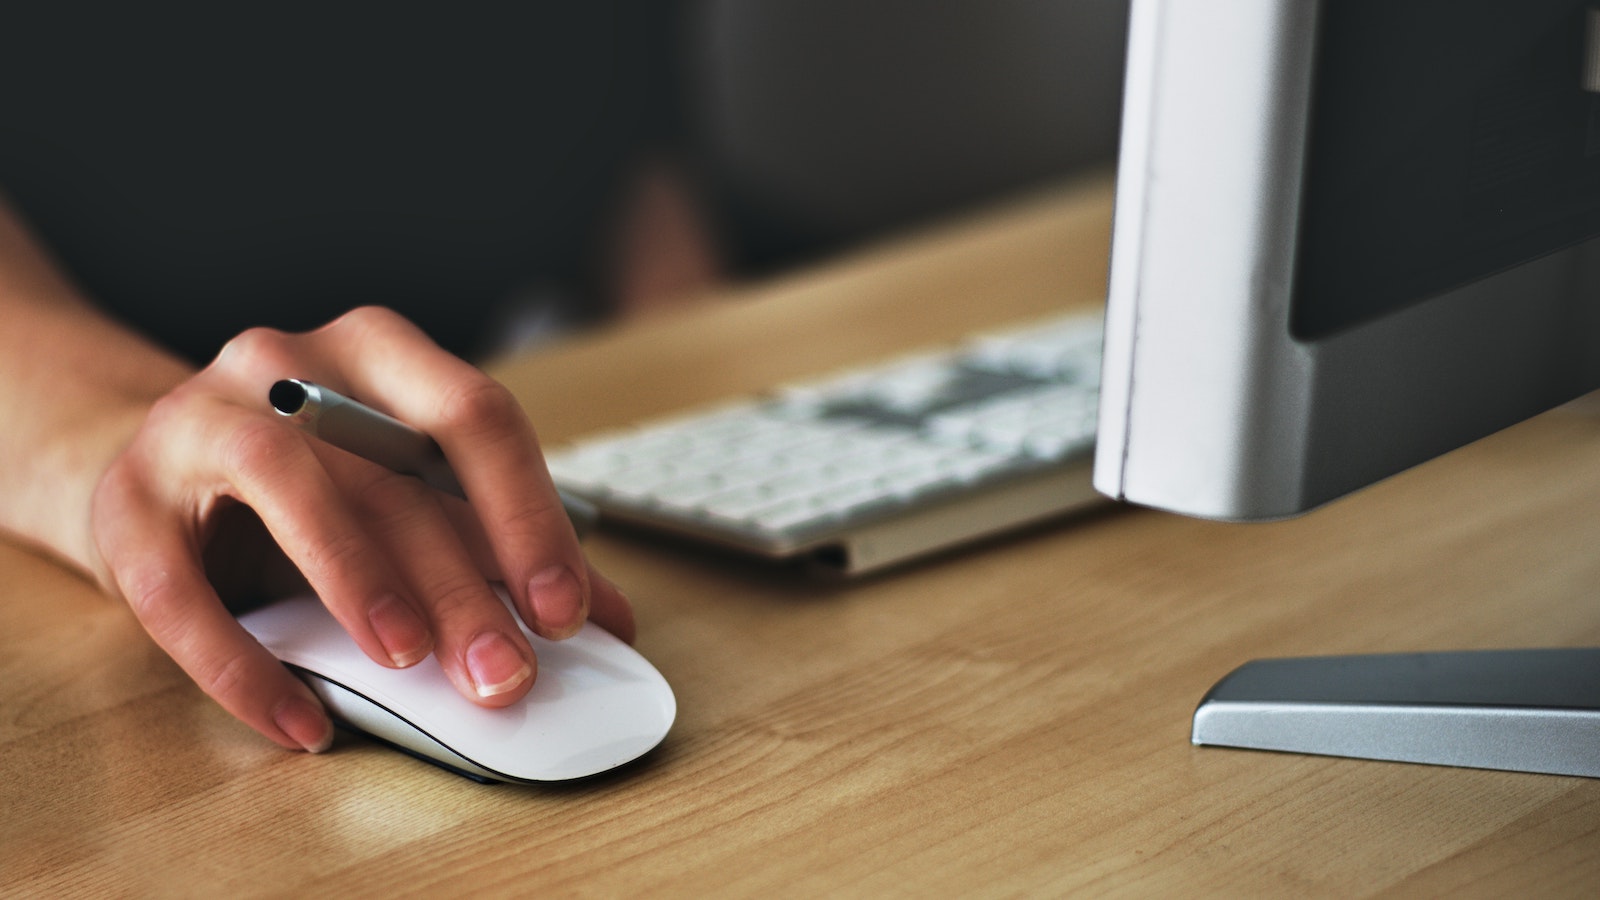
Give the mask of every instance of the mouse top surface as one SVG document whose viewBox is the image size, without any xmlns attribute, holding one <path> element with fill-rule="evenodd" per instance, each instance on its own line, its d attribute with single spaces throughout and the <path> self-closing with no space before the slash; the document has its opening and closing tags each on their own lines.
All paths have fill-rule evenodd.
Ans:
<svg viewBox="0 0 1600 900">
<path fill-rule="evenodd" d="M 315 596 L 300 596 L 241 615 L 240 622 L 280 660 L 343 689 L 341 696 L 349 703 L 351 693 L 372 708 L 361 710 L 361 728 L 393 741 L 391 731 L 415 730 L 469 764 L 508 781 L 557 781 L 597 774 L 629 762 L 661 743 L 676 717 L 676 698 L 663 676 L 633 648 L 591 622 L 566 641 L 543 640 L 523 627 L 539 661 L 535 683 L 523 700 L 501 709 L 482 708 L 459 694 L 432 656 L 407 669 L 391 669 L 370 661 Z M 449 756 L 423 750 L 426 754 L 445 761 Z"/>
</svg>

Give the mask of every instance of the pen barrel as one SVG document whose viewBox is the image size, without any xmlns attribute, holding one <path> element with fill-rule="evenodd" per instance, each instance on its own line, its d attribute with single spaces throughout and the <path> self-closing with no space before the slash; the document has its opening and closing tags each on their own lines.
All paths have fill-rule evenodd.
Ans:
<svg viewBox="0 0 1600 900">
<path fill-rule="evenodd" d="M 321 440 L 399 473 L 417 477 L 435 489 L 465 499 L 465 494 L 438 444 L 423 432 L 401 421 L 328 389 L 304 382 L 294 382 L 303 394 L 297 409 L 289 410 L 279 406 L 279 410 Z"/>
<path fill-rule="evenodd" d="M 325 410 L 318 423 L 318 436 L 326 441 L 402 474 L 416 476 L 435 489 L 465 499 L 465 494 L 438 444 L 426 434 L 371 408 L 348 401 L 334 403 Z"/>
<path fill-rule="evenodd" d="M 273 384 L 268 401 L 278 412 L 318 439 L 402 474 L 417 477 L 434 489 L 466 500 L 465 493 L 437 442 L 423 432 L 401 421 L 327 388 L 305 381 L 286 379 Z M 564 491 L 559 491 L 563 506 L 578 535 L 583 538 L 598 522 L 598 512 L 593 505 Z"/>
</svg>

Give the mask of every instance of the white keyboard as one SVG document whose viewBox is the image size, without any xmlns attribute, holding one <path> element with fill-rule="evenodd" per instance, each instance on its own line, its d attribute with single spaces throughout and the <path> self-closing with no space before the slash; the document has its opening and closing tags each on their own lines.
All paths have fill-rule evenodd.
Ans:
<svg viewBox="0 0 1600 900">
<path fill-rule="evenodd" d="M 1075 314 L 972 338 L 965 342 L 774 390 L 769 394 L 594 436 L 546 455 L 558 486 L 596 505 L 604 522 L 617 519 L 771 557 L 801 557 L 844 574 L 860 574 L 1101 501 L 1089 485 L 1100 372 L 1102 320 L 1098 314 Z"/>
</svg>

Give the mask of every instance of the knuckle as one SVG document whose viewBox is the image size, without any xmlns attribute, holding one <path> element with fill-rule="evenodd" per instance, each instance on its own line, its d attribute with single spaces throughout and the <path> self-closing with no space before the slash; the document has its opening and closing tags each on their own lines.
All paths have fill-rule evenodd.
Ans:
<svg viewBox="0 0 1600 900">
<path fill-rule="evenodd" d="M 479 373 L 459 380 L 445 392 L 441 409 L 441 416 L 444 426 L 461 434 L 482 435 L 520 433 L 525 426 L 525 417 L 520 405 L 507 387 Z"/>
<path fill-rule="evenodd" d="M 126 601 L 144 627 L 185 669 L 197 685 L 208 695 L 230 707 L 254 691 L 251 675 L 253 669 L 249 655 L 238 653 L 210 654 L 203 651 L 204 640 L 188 613 L 192 598 L 184 596 L 177 579 L 164 569 L 152 567 L 118 574 L 118 582 Z"/>
<path fill-rule="evenodd" d="M 244 696 L 254 691 L 250 676 L 252 669 L 249 659 L 241 654 L 230 654 L 197 666 L 190 675 L 207 695 L 220 700 Z"/>
<path fill-rule="evenodd" d="M 355 501 L 359 508 L 380 520 L 391 521 L 405 519 L 422 511 L 437 507 L 432 490 L 417 478 L 385 474 L 362 486 L 356 496 Z"/>
<path fill-rule="evenodd" d="M 138 620 L 152 633 L 166 633 L 182 607 L 182 598 L 171 573 L 160 567 L 139 567 L 115 573 L 122 594 Z"/>
<path fill-rule="evenodd" d="M 178 429 L 189 431 L 188 423 L 200 414 L 198 410 L 203 404 L 195 391 L 182 389 L 162 395 L 154 401 L 145 415 L 145 420 L 135 437 L 135 444 L 150 440 L 153 436 L 168 434 Z"/>
<path fill-rule="evenodd" d="M 253 327 L 242 332 L 226 342 L 216 358 L 214 366 L 238 367 L 245 371 L 252 371 L 281 368 L 281 363 L 288 358 L 291 337 L 283 331 L 266 327 Z"/>
<path fill-rule="evenodd" d="M 358 325 L 364 325 L 368 326 L 393 324 L 401 319 L 398 313 L 387 307 L 375 304 L 365 304 L 351 309 L 340 316 L 338 320 Z"/>
<path fill-rule="evenodd" d="M 342 314 L 330 322 L 323 328 L 328 331 L 351 332 L 358 335 L 378 333 L 404 326 L 406 320 L 392 309 L 378 305 L 362 305 L 354 308 Z"/>
<path fill-rule="evenodd" d="M 367 543 L 358 532 L 344 532 L 315 542 L 306 548 L 303 566 L 309 569 L 304 573 L 315 582 L 331 578 L 338 573 L 351 571 L 360 567 L 367 557 Z"/>
<path fill-rule="evenodd" d="M 275 420 L 261 418 L 239 425 L 231 431 L 220 450 L 223 468 L 236 480 L 246 480 L 281 472 L 306 451 L 303 437 Z"/>
<path fill-rule="evenodd" d="M 496 530 L 511 539 L 535 539 L 544 538 L 551 534 L 552 521 L 566 528 L 568 523 L 565 513 L 558 501 L 540 502 L 536 500 L 511 505 L 496 521 Z"/>
<path fill-rule="evenodd" d="M 469 570 L 464 570 L 453 575 L 445 577 L 431 585 L 425 595 L 433 620 L 440 623 L 457 621 L 471 614 L 474 609 L 484 608 L 484 604 L 492 596 L 486 583 L 481 576 Z"/>
</svg>

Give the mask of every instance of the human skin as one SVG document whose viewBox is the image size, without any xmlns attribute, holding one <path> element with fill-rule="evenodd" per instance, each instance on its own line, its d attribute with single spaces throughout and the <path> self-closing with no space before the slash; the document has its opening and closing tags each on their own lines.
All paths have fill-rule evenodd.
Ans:
<svg viewBox="0 0 1600 900">
<path fill-rule="evenodd" d="M 523 622 L 544 638 L 568 638 L 589 618 L 631 642 L 635 625 L 627 598 L 587 562 L 545 468 L 534 430 L 510 392 L 387 309 L 362 307 L 302 335 L 254 328 L 231 340 L 210 364 L 197 369 L 100 312 L 60 270 L 15 214 L 0 203 L 0 396 L 0 528 L 76 567 L 129 607 L 151 637 L 206 693 L 243 722 L 284 747 L 319 751 L 331 743 L 331 723 L 315 696 L 239 626 L 228 607 L 238 585 L 257 589 L 292 571 L 315 591 L 367 655 L 384 666 L 406 667 L 432 655 L 464 697 L 486 707 L 506 706 L 524 696 L 537 676 L 534 653 L 490 584 L 503 581 Z M 411 423 L 439 441 L 472 502 L 462 502 L 307 436 L 270 411 L 265 400 L 270 384 L 285 376 L 321 382 Z"/>
</svg>

